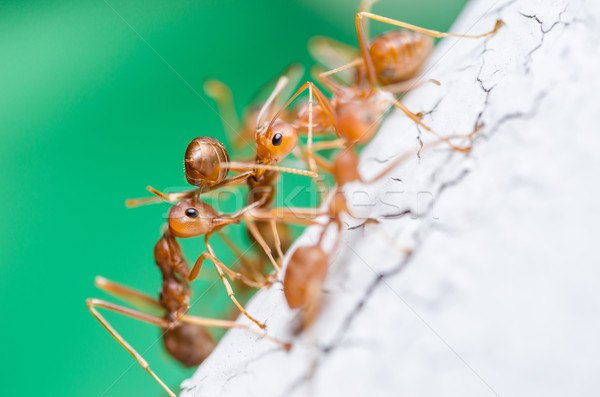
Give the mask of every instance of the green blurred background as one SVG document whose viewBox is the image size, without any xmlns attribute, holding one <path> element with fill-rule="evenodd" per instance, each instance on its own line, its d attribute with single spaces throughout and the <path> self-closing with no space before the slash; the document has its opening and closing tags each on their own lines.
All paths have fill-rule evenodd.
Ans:
<svg viewBox="0 0 600 397">
<path fill-rule="evenodd" d="M 1 192 L 0 345 L 2 395 L 85 396 L 159 396 L 165 394 L 87 311 L 85 297 L 108 298 L 93 286 L 94 276 L 98 274 L 156 295 L 161 279 L 151 256 L 168 208 L 165 204 L 126 210 L 123 199 L 146 195 L 146 184 L 161 188 L 185 185 L 181 161 L 187 143 L 196 136 L 209 135 L 224 140 L 221 124 L 211 100 L 205 97 L 201 87 L 206 78 L 215 77 L 232 86 L 239 110 L 261 85 L 294 60 L 311 66 L 305 43 L 313 35 L 325 35 L 355 45 L 354 16 L 358 0 L 253 1 L 233 0 L 160 1 L 86 0 L 82 1 L 2 1 L 0 7 L 0 185 Z M 155 327 L 107 313 L 107 318 L 144 356 L 158 374 L 173 388 L 191 374 L 165 355 Z M 447 30 L 466 0 L 384 0 L 374 6 L 377 13 L 434 29 Z M 225 306 L 230 306 L 208 265 L 194 289 L 205 294 L 192 312 L 208 316 L 224 316 Z M 202 247 L 186 242 L 187 258 L 196 258 Z M 372 23 L 374 34 L 391 29 L 381 24 Z M 225 262 L 230 254 L 220 246 Z"/>
</svg>

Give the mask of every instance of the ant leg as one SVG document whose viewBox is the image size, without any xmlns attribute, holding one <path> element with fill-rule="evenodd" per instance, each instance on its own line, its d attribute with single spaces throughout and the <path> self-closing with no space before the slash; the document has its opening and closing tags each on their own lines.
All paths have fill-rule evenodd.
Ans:
<svg viewBox="0 0 600 397">
<path fill-rule="evenodd" d="M 276 219 L 284 219 L 294 224 L 295 218 L 302 216 L 309 217 L 316 217 L 325 215 L 329 212 L 317 212 L 316 208 L 308 207 L 276 207 L 271 210 L 272 215 Z"/>
<path fill-rule="evenodd" d="M 269 110 L 273 103 L 280 94 L 287 84 L 289 79 L 285 76 L 281 76 L 272 92 L 263 105 L 260 110 L 256 120 L 256 131 L 263 125 L 264 121 L 262 120 L 265 114 L 270 113 Z"/>
<path fill-rule="evenodd" d="M 96 287 L 116 298 L 128 303 L 141 310 L 148 311 L 155 311 L 159 310 L 164 311 L 163 306 L 154 298 L 144 293 L 100 276 L 96 276 L 95 281 Z"/>
<path fill-rule="evenodd" d="M 163 202 L 162 198 L 156 197 L 146 197 L 148 198 L 128 199 L 125 202 L 125 206 L 128 208 L 133 208 L 138 207 L 143 205 L 152 204 Z"/>
<path fill-rule="evenodd" d="M 317 164 L 326 171 L 331 174 L 333 174 L 333 165 L 332 163 L 321 156 L 316 154 L 313 155 Z"/>
<path fill-rule="evenodd" d="M 371 12 L 372 6 L 372 5 L 378 1 L 379 0 L 361 0 L 359 4 L 358 11 L 359 12 Z M 365 35 L 368 37 L 370 36 L 370 30 L 369 21 L 368 19 L 363 22 L 364 26 Z"/>
<path fill-rule="evenodd" d="M 191 197 L 200 191 L 200 189 L 194 189 L 182 192 L 166 193 L 166 194 L 159 191 L 151 186 L 147 186 L 147 190 L 152 193 L 158 197 L 153 197 L 137 199 L 132 199 L 126 200 L 125 205 L 130 208 L 153 203 L 159 203 L 165 201 L 171 203 L 182 199 Z"/>
<path fill-rule="evenodd" d="M 245 143 L 243 138 L 239 133 L 241 123 L 236 113 L 233 99 L 233 95 L 229 87 L 220 81 L 215 79 L 209 79 L 204 84 L 204 92 L 216 102 L 220 118 L 225 132 L 227 136 L 232 138 L 232 144 L 239 149 Z"/>
<path fill-rule="evenodd" d="M 232 321 L 226 320 L 206 318 L 195 316 L 187 315 L 183 315 L 180 321 L 184 322 L 204 326 L 216 327 L 223 328 L 235 328 L 244 329 L 253 333 L 259 336 L 272 341 L 279 344 L 287 350 L 291 349 L 291 343 L 287 343 L 275 338 L 270 336 L 264 331 L 259 331 L 252 327 Z"/>
<path fill-rule="evenodd" d="M 207 192 L 216 190 L 221 188 L 227 186 L 238 184 L 245 182 L 250 176 L 254 175 L 254 171 L 246 171 L 233 176 L 226 179 L 216 184 L 211 186 L 206 190 Z M 228 163 L 223 163 L 226 164 Z"/>
<path fill-rule="evenodd" d="M 261 247 L 265 253 L 268 257 L 276 272 L 275 277 L 276 279 L 280 271 L 280 267 L 276 260 L 273 258 L 271 250 L 258 229 L 254 223 L 254 220 L 249 217 L 251 216 L 247 216 L 243 219 L 246 221 L 246 225 L 248 229 L 251 234 Z"/>
<path fill-rule="evenodd" d="M 313 164 L 310 159 L 312 156 L 312 99 L 313 95 L 333 125 L 336 125 L 333 108 L 333 106 L 328 98 L 311 82 L 309 80 L 301 86 L 273 117 L 268 128 L 270 128 L 275 121 L 280 115 L 295 99 L 299 95 L 307 89 L 309 90 L 309 128 L 308 151 L 310 164 Z M 315 169 L 311 169 L 311 171 L 315 171 Z"/>
<path fill-rule="evenodd" d="M 332 103 L 330 101 L 318 88 L 311 83 L 309 86 L 309 93 L 312 102 L 313 91 L 316 99 L 322 110 L 329 119 L 335 130 L 339 138 L 339 136 L 337 133 L 337 125 Z M 309 109 L 309 130 L 308 132 L 309 136 L 308 140 L 307 151 L 309 159 L 315 168 L 316 170 L 317 157 L 314 153 L 312 145 L 312 106 Z M 339 142 L 344 142 L 339 139 L 338 139 Z"/>
<path fill-rule="evenodd" d="M 205 235 L 205 244 L 209 254 L 212 257 L 211 261 L 217 265 L 231 278 L 240 280 L 246 284 L 251 287 L 260 288 L 264 287 L 268 285 L 268 283 L 262 283 L 254 282 L 243 275 L 241 273 L 235 272 L 225 265 L 221 261 L 217 259 L 216 255 L 209 241 L 210 235 Z"/>
<path fill-rule="evenodd" d="M 309 125 L 308 132 L 307 151 L 310 163 L 312 167 L 311 170 L 316 170 L 316 160 L 312 145 L 312 98 L 313 94 L 322 110 L 330 121 L 339 139 L 339 135 L 337 132 L 337 124 L 333 105 L 329 99 L 324 95 L 320 89 L 310 82 L 307 83 L 309 90 Z M 339 142 L 344 142 L 340 138 Z"/>
<path fill-rule="evenodd" d="M 292 168 L 276 166 L 272 165 L 260 164 L 250 162 L 246 163 L 242 162 L 230 162 L 221 164 L 228 166 L 233 170 L 243 170 L 250 169 L 267 170 L 295 174 L 308 176 L 313 178 L 319 175 L 315 172 L 311 171 Z"/>
<path fill-rule="evenodd" d="M 195 193 L 199 192 L 199 189 L 193 189 L 188 191 L 172 193 L 163 193 L 159 191 L 151 186 L 147 186 L 147 190 L 165 201 L 171 203 L 185 198 L 192 197 Z"/>
<path fill-rule="evenodd" d="M 197 277 L 204 261 L 207 259 L 211 261 L 214 265 L 224 271 L 231 279 L 236 280 L 240 280 L 245 284 L 251 287 L 256 288 L 260 288 L 270 285 L 266 282 L 261 283 L 253 281 L 249 279 L 244 275 L 240 273 L 234 271 L 229 268 L 220 261 L 216 257 L 212 248 L 209 243 L 206 243 L 209 252 L 205 252 L 200 255 L 196 261 L 192 269 L 187 277 L 187 281 L 194 281 Z"/>
<path fill-rule="evenodd" d="M 421 148 L 415 151 L 410 150 L 401 155 L 396 159 L 389 165 L 384 170 L 374 177 L 368 180 L 361 179 L 361 182 L 366 185 L 374 183 L 382 178 L 403 162 L 410 158 L 412 156 L 416 156 L 420 152 L 447 142 L 446 140 L 439 140 L 434 142 L 424 144 Z M 468 138 L 472 136 L 478 132 L 481 127 L 482 126 L 478 126 L 475 130 L 468 134 L 463 136 L 457 135 L 451 136 L 448 138 Z"/>
<path fill-rule="evenodd" d="M 264 283 L 264 277 L 260 271 L 258 270 L 256 261 L 250 260 L 226 234 L 218 230 L 217 234 L 221 239 L 234 253 L 239 259 L 241 263 L 243 269 L 247 272 L 252 274 L 253 280 L 260 283 Z M 263 281 L 258 281 L 263 278 Z"/>
<path fill-rule="evenodd" d="M 332 164 L 322 157 L 316 153 L 312 153 L 311 157 L 314 161 L 316 165 L 324 169 L 327 173 L 333 174 L 333 168 Z M 319 203 L 321 203 L 324 195 L 328 193 L 328 189 L 323 179 L 322 178 L 315 179 L 316 186 L 318 190 L 319 196 Z M 342 139 L 336 139 L 338 140 L 322 142 L 324 143 L 318 147 L 318 150 L 322 150 L 326 149 L 344 147 Z M 315 148 L 313 145 L 313 150 Z"/>
<path fill-rule="evenodd" d="M 438 80 L 432 79 L 422 80 L 421 77 L 416 77 L 411 79 L 401 82 L 388 85 L 382 87 L 382 90 L 389 92 L 395 95 L 404 94 L 418 87 L 427 83 L 432 83 L 438 86 L 442 85 Z"/>
<path fill-rule="evenodd" d="M 273 234 L 275 247 L 277 252 L 279 261 L 278 263 L 281 265 L 283 261 L 284 255 L 281 246 L 281 242 L 278 230 L 277 229 L 277 225 L 274 219 L 270 219 L 269 223 Z"/>
<path fill-rule="evenodd" d="M 403 162 L 412 156 L 417 155 L 420 150 L 418 151 L 409 151 L 400 156 L 396 159 L 380 173 L 369 180 L 365 180 L 361 179 L 361 182 L 366 185 L 372 184 L 376 182 L 382 178 L 394 169 Z M 438 141 L 433 144 L 427 144 L 428 147 L 436 146 L 441 141 Z"/>
<path fill-rule="evenodd" d="M 170 193 L 164 193 L 156 189 L 151 186 L 147 186 L 147 190 L 155 195 L 157 197 L 152 197 L 126 200 L 126 206 L 130 208 L 153 203 L 159 203 L 165 201 L 169 203 L 192 197 L 193 195 L 201 192 L 205 193 L 213 191 L 223 187 L 237 184 L 245 182 L 253 173 L 252 171 L 247 171 L 226 179 L 216 184 L 204 189 L 198 188 L 192 189 L 187 191 Z M 223 163 L 226 165 L 229 163 Z"/>
<path fill-rule="evenodd" d="M 497 32 L 500 27 L 504 24 L 501 20 L 497 20 L 494 29 L 483 34 L 477 35 L 464 35 L 441 32 L 423 28 L 389 18 L 370 13 L 370 12 L 361 11 L 356 14 L 355 21 L 356 28 L 362 54 L 367 68 L 369 81 L 373 87 L 375 86 L 377 81 L 375 71 L 369 51 L 367 40 L 368 36 L 363 25 L 363 18 L 371 19 L 403 28 L 411 30 L 430 36 L 438 38 L 447 37 L 480 38 L 491 35 Z"/>
<path fill-rule="evenodd" d="M 318 176 L 314 180 L 317 189 L 319 194 L 319 199 L 318 203 L 321 203 L 324 195 L 328 192 L 328 189 L 324 179 Z M 292 153 L 299 159 L 300 159 L 309 166 L 308 154 L 304 152 L 302 148 L 300 143 L 298 142 Z M 313 147 L 313 156 L 310 156 L 314 162 L 314 156 L 316 156 L 314 153 L 314 144 Z M 341 145 L 341 140 L 338 140 L 334 141 L 328 141 L 331 142 L 339 142 Z M 340 146 L 339 145 L 334 146 Z"/>
<path fill-rule="evenodd" d="M 293 148 L 291 153 L 298 159 L 305 163 L 307 167 L 309 167 L 310 169 L 311 163 L 309 157 L 305 152 L 302 147 L 302 143 L 298 141 L 295 147 Z"/>
<path fill-rule="evenodd" d="M 169 388 L 150 368 L 147 362 L 110 324 L 98 311 L 97 308 L 102 308 L 122 314 L 126 316 L 152 324 L 162 328 L 169 328 L 169 323 L 164 319 L 153 316 L 122 306 L 98 299 L 87 299 L 87 306 L 91 313 L 118 342 L 130 353 L 143 369 L 147 371 L 158 384 L 172 397 L 176 397 L 176 394 L 172 392 Z"/>
<path fill-rule="evenodd" d="M 343 147 L 344 147 L 344 143 L 342 139 L 336 139 L 334 140 L 322 141 L 318 142 L 313 145 L 313 153 L 316 152 L 323 150 L 334 149 L 339 149 Z"/>
<path fill-rule="evenodd" d="M 253 211 L 249 217 L 254 220 L 267 221 L 273 219 L 277 222 L 283 222 L 302 225 L 322 225 L 322 224 L 312 219 L 307 219 L 302 217 L 313 218 L 326 215 L 329 213 L 327 212 L 320 212 L 316 209 L 311 207 L 278 207 L 270 209 L 258 209 Z"/>
<path fill-rule="evenodd" d="M 401 102 L 401 101 L 397 100 L 393 102 L 393 106 L 399 109 L 404 113 L 412 120 L 423 128 L 437 137 L 437 138 L 446 143 L 453 149 L 460 152 L 469 152 L 471 148 L 469 147 L 459 147 L 455 145 L 447 138 L 442 136 L 434 130 L 425 124 L 420 120 L 419 116 L 413 113 Z"/>
<path fill-rule="evenodd" d="M 360 58 L 358 58 L 346 64 L 331 70 L 319 73 L 319 79 L 323 84 L 325 86 L 334 92 L 338 92 L 341 88 L 336 82 L 332 80 L 329 76 L 340 72 L 348 69 L 356 67 L 363 63 L 363 60 Z"/>
<path fill-rule="evenodd" d="M 309 93 L 308 128 L 307 148 L 308 156 L 308 161 L 309 169 L 314 172 L 317 172 L 315 160 L 312 156 L 313 134 L 313 85 L 309 83 L 308 88 Z"/>
<path fill-rule="evenodd" d="M 359 4 L 358 11 L 359 13 L 366 12 L 370 12 L 373 4 L 379 0 L 361 0 Z M 362 21 L 361 26 L 363 30 L 363 35 L 368 38 L 370 35 L 370 28 L 369 19 L 367 19 Z M 357 77 L 357 84 L 359 84 L 361 80 L 361 77 Z M 362 71 L 358 70 L 356 71 L 360 73 Z"/>
<path fill-rule="evenodd" d="M 218 260 L 210 255 L 207 255 L 206 258 L 211 260 L 224 285 L 228 295 L 231 300 L 237 307 L 242 313 L 245 316 L 251 321 L 260 327 L 260 328 L 264 329 L 267 327 L 261 323 L 249 314 L 240 303 L 235 296 L 231 287 L 231 285 L 225 276 Z M 206 252 L 200 256 L 204 256 Z M 231 271 L 228 267 L 227 269 Z"/>
<path fill-rule="evenodd" d="M 232 214 L 230 215 L 221 215 L 212 219 L 212 231 L 214 232 L 218 231 L 224 227 L 228 225 L 235 224 L 239 223 L 239 219 L 246 215 L 247 213 L 260 207 L 265 204 L 268 197 L 266 195 L 259 199 L 249 204 Z M 210 234 L 205 235 L 205 239 L 213 234 L 209 233 Z"/>
<path fill-rule="evenodd" d="M 324 224 L 309 218 L 328 215 L 328 212 L 318 212 L 313 208 L 293 208 L 289 208 L 261 209 L 255 210 L 249 218 L 252 220 L 268 222 L 273 219 L 277 223 L 279 222 L 284 223 L 301 225 L 306 226 L 318 225 L 322 226 Z M 253 234 L 252 229 L 255 225 L 249 227 L 250 234 Z M 253 224 L 250 221 L 249 224 Z"/>
<path fill-rule="evenodd" d="M 485 33 L 476 35 L 458 34 L 443 32 L 424 28 L 375 14 L 365 11 L 357 13 L 357 19 L 362 19 L 362 17 L 369 18 L 378 21 L 414 31 L 437 38 L 449 37 L 468 38 L 481 38 L 495 34 L 504 23 L 502 20 L 497 20 L 493 29 Z"/>
<path fill-rule="evenodd" d="M 167 320 L 119 305 L 99 299 L 89 298 L 86 305 L 92 314 L 104 327 L 135 359 L 169 395 L 171 397 L 177 397 L 164 382 L 151 370 L 147 362 L 112 326 L 96 309 L 101 308 L 124 315 L 131 318 L 155 325 L 162 329 L 168 329 L 171 325 Z M 205 318 L 194 316 L 184 315 L 179 320 L 185 322 L 204 326 L 222 328 L 239 328 L 247 330 L 281 345 L 288 350 L 291 345 L 270 336 L 263 332 L 258 331 L 246 325 L 224 320 Z"/>
<path fill-rule="evenodd" d="M 265 329 L 266 325 L 262 323 L 250 316 L 244 308 L 238 301 L 235 297 L 233 290 L 230 284 L 224 274 L 216 259 L 212 257 L 208 257 L 212 261 L 214 266 L 226 289 L 229 297 L 232 301 L 245 316 L 260 327 L 261 329 Z"/>
</svg>

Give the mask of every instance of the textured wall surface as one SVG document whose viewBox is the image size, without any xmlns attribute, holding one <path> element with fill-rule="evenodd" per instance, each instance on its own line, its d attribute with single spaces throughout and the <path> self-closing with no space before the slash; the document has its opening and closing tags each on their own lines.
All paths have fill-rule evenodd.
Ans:
<svg viewBox="0 0 600 397">
<path fill-rule="evenodd" d="M 422 86 L 404 100 L 410 109 L 427 112 L 424 120 L 444 134 L 468 133 L 479 123 L 485 124 L 473 142 L 474 149 L 468 156 L 439 147 L 421 153 L 396 169 L 387 179 L 374 186 L 351 185 L 345 192 L 357 212 L 380 219 L 380 223 L 353 228 L 362 221 L 349 218 L 340 249 L 332 258 L 321 312 L 314 326 L 301 335 L 292 335 L 298 314 L 288 310 L 279 284 L 258 293 L 248 306 L 248 311 L 267 323 L 270 334 L 295 342 L 290 353 L 239 330 L 229 332 L 192 378 L 184 382 L 182 396 L 386 396 L 585 395 L 600 388 L 598 369 L 600 322 L 598 315 L 600 293 L 595 282 L 600 274 L 595 243 L 600 215 L 597 208 L 600 135 L 597 128 L 600 54 L 600 3 L 589 1 L 474 1 L 465 10 L 452 31 L 473 33 L 487 31 L 499 17 L 507 23 L 497 35 L 485 40 L 447 39 L 439 44 L 425 74 L 442 82 L 442 86 Z M 397 155 L 433 138 L 396 111 L 360 156 L 363 175 L 373 175 Z M 308 229 L 295 246 L 313 244 L 318 230 Z"/>
</svg>

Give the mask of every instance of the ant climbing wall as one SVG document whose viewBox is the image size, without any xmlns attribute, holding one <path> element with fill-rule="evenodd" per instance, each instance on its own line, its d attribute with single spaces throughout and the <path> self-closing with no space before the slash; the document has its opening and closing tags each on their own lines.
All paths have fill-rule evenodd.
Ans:
<svg viewBox="0 0 600 397">
<path fill-rule="evenodd" d="M 598 346 L 594 341 L 600 327 L 596 319 L 600 296 L 594 281 L 599 276 L 594 241 L 596 226 L 600 220 L 596 208 L 599 136 L 596 132 L 599 50 L 595 44 L 600 32 L 600 5 L 580 0 L 545 1 L 475 1 L 468 5 L 452 31 L 459 33 L 482 32 L 500 18 L 505 24 L 496 35 L 480 40 L 450 39 L 441 42 L 425 66 L 425 77 L 440 81 L 440 86 L 423 84 L 402 100 L 413 112 L 421 112 L 423 123 L 445 134 L 460 134 L 480 127 L 467 155 L 444 145 L 421 152 L 399 166 L 388 177 L 368 187 L 351 182 L 344 191 L 350 210 L 363 218 L 345 218 L 339 251 L 329 251 L 337 239 L 334 228 L 324 237 L 325 252 L 332 252 L 318 316 L 303 332 L 298 312 L 289 310 L 280 284 L 258 292 L 246 308 L 267 322 L 271 335 L 294 343 L 289 352 L 236 329 L 229 332 L 193 377 L 183 383 L 183 396 L 259 395 L 263 396 L 460 395 L 586 395 L 600 386 L 594 372 Z M 384 121 L 381 129 L 360 155 L 360 174 L 368 180 L 404 151 L 418 150 L 434 138 L 398 110 Z M 301 247 L 313 246 L 320 240 L 321 226 L 307 229 L 290 250 L 291 254 Z"/>
</svg>

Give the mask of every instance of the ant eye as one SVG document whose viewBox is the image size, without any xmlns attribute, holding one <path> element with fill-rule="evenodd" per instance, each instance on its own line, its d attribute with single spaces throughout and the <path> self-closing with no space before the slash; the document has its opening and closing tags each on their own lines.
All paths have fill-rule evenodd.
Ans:
<svg viewBox="0 0 600 397">
<path fill-rule="evenodd" d="M 195 208 L 189 208 L 185 210 L 185 215 L 189 217 L 190 218 L 197 218 L 199 215 L 199 213 L 197 209 Z"/>
<path fill-rule="evenodd" d="M 279 146 L 282 142 L 283 138 L 281 133 L 278 133 L 274 135 L 272 139 L 272 144 L 275 146 Z"/>
</svg>

